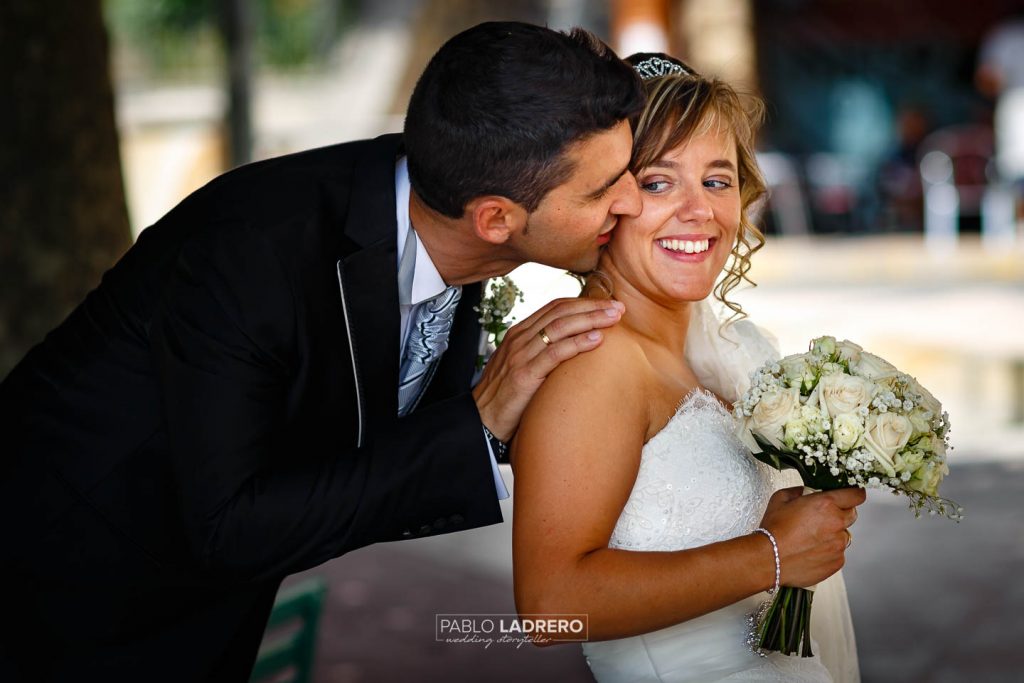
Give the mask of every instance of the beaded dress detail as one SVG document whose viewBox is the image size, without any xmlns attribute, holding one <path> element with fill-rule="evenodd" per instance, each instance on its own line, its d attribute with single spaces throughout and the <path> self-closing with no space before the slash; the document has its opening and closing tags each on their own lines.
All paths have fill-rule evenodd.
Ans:
<svg viewBox="0 0 1024 683">
<path fill-rule="evenodd" d="M 673 417 L 644 447 L 635 484 L 610 540 L 609 547 L 636 550 L 674 550 L 697 547 L 747 534 L 756 528 L 774 488 L 773 470 L 749 456 L 736 435 L 733 418 L 709 391 L 696 390 L 686 397 Z"/>
</svg>

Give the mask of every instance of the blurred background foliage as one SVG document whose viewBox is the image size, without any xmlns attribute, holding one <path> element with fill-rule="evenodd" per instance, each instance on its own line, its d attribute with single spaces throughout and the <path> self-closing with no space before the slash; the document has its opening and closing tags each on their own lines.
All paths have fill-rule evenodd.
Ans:
<svg viewBox="0 0 1024 683">
<path fill-rule="evenodd" d="M 105 12 L 109 27 L 143 63 L 148 72 L 155 77 L 184 77 L 218 68 L 224 60 L 218 32 L 224 15 L 223 3 L 216 0 L 105 0 Z M 255 0 L 249 3 L 255 20 L 256 63 L 275 69 L 295 69 L 323 64 L 341 35 L 354 24 L 357 0 Z"/>
</svg>

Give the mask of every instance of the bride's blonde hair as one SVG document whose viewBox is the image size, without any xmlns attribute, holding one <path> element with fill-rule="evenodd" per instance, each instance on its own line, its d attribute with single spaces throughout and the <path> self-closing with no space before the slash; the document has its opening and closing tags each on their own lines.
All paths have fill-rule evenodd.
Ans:
<svg viewBox="0 0 1024 683">
<path fill-rule="evenodd" d="M 742 306 L 728 299 L 728 294 L 744 280 L 756 286 L 748 275 L 751 266 L 750 257 L 765 244 L 764 234 L 751 221 L 749 215 L 752 206 L 766 196 L 767 188 L 762 174 L 756 162 L 754 147 L 756 133 L 764 119 L 764 103 L 755 96 L 739 92 L 722 80 L 703 77 L 681 63 L 664 55 L 657 55 L 662 59 L 677 64 L 682 68 L 663 75 L 646 78 L 643 83 L 647 101 L 644 109 L 634 124 L 634 141 L 630 170 L 635 174 L 687 140 L 716 128 L 726 127 L 736 139 L 741 208 L 740 227 L 724 275 L 714 288 L 714 296 L 733 312 L 730 321 L 745 317 Z M 601 274 L 595 272 L 586 278 L 587 290 L 595 286 L 606 291 L 608 287 L 602 282 L 592 281 Z M 651 57 L 647 53 L 630 57 L 626 61 L 635 64 Z"/>
</svg>

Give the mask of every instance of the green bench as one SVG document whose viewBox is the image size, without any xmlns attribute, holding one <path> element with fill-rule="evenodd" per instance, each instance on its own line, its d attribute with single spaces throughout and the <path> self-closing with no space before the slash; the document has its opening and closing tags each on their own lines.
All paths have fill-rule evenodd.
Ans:
<svg viewBox="0 0 1024 683">
<path fill-rule="evenodd" d="M 250 683 L 262 683 L 267 680 L 276 683 L 310 683 L 312 679 L 318 626 L 327 584 L 317 576 L 278 592 L 250 679 Z"/>
</svg>

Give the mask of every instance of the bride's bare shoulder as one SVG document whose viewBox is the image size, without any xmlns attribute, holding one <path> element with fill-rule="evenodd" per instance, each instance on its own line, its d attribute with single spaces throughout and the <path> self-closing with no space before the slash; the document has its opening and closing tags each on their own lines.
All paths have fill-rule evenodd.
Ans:
<svg viewBox="0 0 1024 683">
<path fill-rule="evenodd" d="M 584 414 L 615 407 L 618 415 L 625 416 L 635 411 L 638 416 L 646 416 L 646 411 L 639 410 L 644 404 L 643 398 L 650 386 L 650 368 L 648 360 L 641 347 L 627 330 L 616 326 L 602 330 L 604 338 L 598 347 L 562 362 L 544 381 L 528 408 L 527 415 L 539 408 L 558 407 L 561 414 L 580 413 Z"/>
<path fill-rule="evenodd" d="M 517 480 L 517 496 L 542 495 L 541 481 L 572 481 L 588 490 L 592 505 L 601 495 L 608 494 L 612 501 L 606 508 L 616 512 L 609 522 L 613 525 L 635 477 L 645 437 L 650 427 L 648 404 L 650 385 L 646 358 L 637 344 L 618 328 L 605 328 L 603 341 L 598 347 L 564 362 L 546 378 L 527 407 L 512 445 L 511 456 Z M 549 495 L 564 498 L 564 492 L 551 490 Z"/>
</svg>

